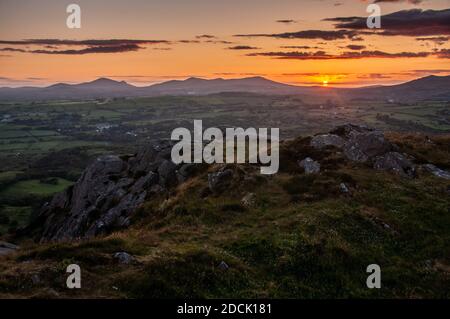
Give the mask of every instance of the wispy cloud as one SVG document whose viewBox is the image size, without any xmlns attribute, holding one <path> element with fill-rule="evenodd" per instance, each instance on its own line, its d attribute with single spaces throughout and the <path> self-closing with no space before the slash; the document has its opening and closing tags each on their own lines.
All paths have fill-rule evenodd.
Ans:
<svg viewBox="0 0 450 319">
<path fill-rule="evenodd" d="M 428 57 L 433 53 L 427 52 L 409 52 L 389 53 L 381 51 L 372 51 L 350 52 L 346 52 L 339 54 L 329 54 L 324 51 L 308 52 L 302 52 L 294 51 L 292 52 L 266 52 L 250 53 L 246 56 L 262 56 L 275 58 L 280 59 L 305 60 L 322 60 L 345 59 L 352 59 L 375 58 L 411 58 Z M 447 53 L 443 52 L 441 54 L 445 55 Z"/>
<path fill-rule="evenodd" d="M 332 30 L 328 31 L 322 30 L 303 30 L 305 31 L 291 32 L 282 33 L 266 34 L 237 34 L 233 36 L 238 37 L 249 37 L 247 38 L 256 37 L 268 37 L 284 39 L 320 39 L 329 41 L 341 39 L 351 39 L 359 35 L 358 31 L 348 30 Z"/>
</svg>

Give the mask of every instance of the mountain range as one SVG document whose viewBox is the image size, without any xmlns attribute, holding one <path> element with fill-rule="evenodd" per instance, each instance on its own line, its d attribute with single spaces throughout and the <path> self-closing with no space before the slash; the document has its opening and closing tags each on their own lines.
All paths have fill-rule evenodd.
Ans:
<svg viewBox="0 0 450 319">
<path fill-rule="evenodd" d="M 337 88 L 314 86 L 296 86 L 277 82 L 261 77 L 253 77 L 234 79 L 204 79 L 192 77 L 185 80 L 173 80 L 144 87 L 136 87 L 124 81 L 117 81 L 107 78 L 100 78 L 90 82 L 75 84 L 58 83 L 47 87 L 26 87 L 12 88 L 6 87 L 0 88 L 0 100 L 71 100 L 120 97 L 136 97 L 170 95 L 203 95 L 227 92 L 243 92 L 263 94 L 302 95 L 318 95 L 354 99 L 390 99 L 400 101 L 423 100 L 429 99 L 450 100 L 450 76 L 436 76 L 432 75 L 397 85 L 387 86 L 379 86 L 356 88 Z"/>
</svg>

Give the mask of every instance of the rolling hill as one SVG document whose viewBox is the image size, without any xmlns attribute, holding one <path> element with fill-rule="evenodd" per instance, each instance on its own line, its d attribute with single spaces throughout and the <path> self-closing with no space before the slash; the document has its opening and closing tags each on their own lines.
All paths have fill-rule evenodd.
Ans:
<svg viewBox="0 0 450 319">
<path fill-rule="evenodd" d="M 123 81 L 119 82 L 106 78 L 100 78 L 91 82 L 76 84 L 70 84 L 60 83 L 43 88 L 36 87 L 0 88 L 0 100 L 44 100 L 67 99 L 71 100 L 122 97 L 134 97 L 168 95 L 203 95 L 226 92 L 245 92 L 265 94 L 302 95 L 315 95 L 320 94 L 324 96 L 337 97 L 351 99 L 366 99 L 370 100 L 389 99 L 400 101 L 425 100 L 429 99 L 450 100 L 450 76 L 429 76 L 398 85 L 388 86 L 379 86 L 349 89 L 296 86 L 272 81 L 262 77 L 254 77 L 235 79 L 213 79 L 189 78 L 185 80 L 173 80 L 145 87 L 137 87 Z"/>
</svg>

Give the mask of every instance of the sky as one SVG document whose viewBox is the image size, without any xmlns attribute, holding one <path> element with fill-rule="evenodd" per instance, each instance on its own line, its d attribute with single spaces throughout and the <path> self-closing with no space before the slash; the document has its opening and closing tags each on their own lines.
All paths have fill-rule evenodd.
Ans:
<svg viewBox="0 0 450 319">
<path fill-rule="evenodd" d="M 0 0 L 0 86 L 45 86 L 58 82 L 75 83 L 94 80 L 99 77 L 106 77 L 142 86 L 173 79 L 183 79 L 191 77 L 214 78 L 235 78 L 262 76 L 277 81 L 297 85 L 317 85 L 339 87 L 351 87 L 398 83 L 429 75 L 450 75 L 450 0 L 208 0 Z M 375 1 L 381 10 L 381 29 L 367 29 L 367 6 Z M 69 29 L 66 24 L 68 14 L 65 9 L 73 2 L 81 7 L 81 29 Z"/>
</svg>

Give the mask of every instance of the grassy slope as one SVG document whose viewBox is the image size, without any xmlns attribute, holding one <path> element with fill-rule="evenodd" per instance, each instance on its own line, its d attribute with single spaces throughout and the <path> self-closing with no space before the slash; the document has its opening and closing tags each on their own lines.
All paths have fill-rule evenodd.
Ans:
<svg viewBox="0 0 450 319">
<path fill-rule="evenodd" d="M 46 244 L 23 243 L 23 248 L 15 255 L 4 257 L 0 264 L 0 297 L 217 297 L 341 298 L 352 297 L 392 297 L 397 298 L 450 297 L 450 215 L 449 182 L 420 171 L 419 179 L 406 179 L 384 172 L 378 172 L 366 167 L 345 162 L 338 156 L 327 154 L 314 154 L 322 158 L 323 172 L 317 176 L 306 176 L 291 165 L 297 156 L 311 152 L 305 145 L 304 139 L 289 144 L 290 151 L 282 154 L 286 166 L 281 173 L 271 178 L 260 178 L 238 183 L 220 196 L 202 196 L 206 187 L 206 172 L 178 188 L 170 198 L 154 198 L 140 209 L 131 228 L 106 237 L 80 243 Z M 426 143 L 424 137 L 406 138 L 394 134 L 389 137 L 417 156 L 426 154 L 431 162 L 450 163 L 449 138 L 440 138 L 433 144 Z M 65 267 L 72 262 L 82 266 L 82 289 L 74 291 L 65 288 Z M 366 288 L 366 266 L 373 263 L 380 264 L 382 271 L 382 289 L 370 290 Z M 110 256 L 116 251 L 126 251 L 136 256 L 138 262 L 129 266 L 117 265 Z M 257 201 L 255 207 L 245 208 L 239 202 L 248 190 L 256 193 Z M 351 187 L 351 195 L 341 194 L 338 187 L 342 181 Z M 223 260 L 231 267 L 222 271 L 218 266 Z M 33 284 L 31 278 L 33 274 L 39 274 L 40 282 Z"/>
</svg>

